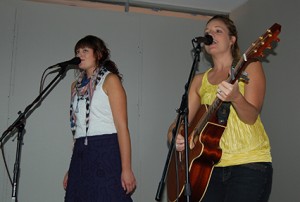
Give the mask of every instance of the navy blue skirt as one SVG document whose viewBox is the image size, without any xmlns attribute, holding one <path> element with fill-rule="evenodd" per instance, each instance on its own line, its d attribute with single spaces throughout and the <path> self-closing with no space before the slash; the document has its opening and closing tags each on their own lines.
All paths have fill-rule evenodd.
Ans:
<svg viewBox="0 0 300 202">
<path fill-rule="evenodd" d="M 73 153 L 68 174 L 68 181 L 65 198 L 65 202 L 133 202 L 129 194 L 128 196 L 123 189 L 121 183 L 121 164 L 119 146 L 117 136 L 117 134 L 110 134 L 106 135 L 101 135 L 88 137 L 88 145 L 84 145 L 85 137 L 77 139 L 74 146 Z"/>
</svg>

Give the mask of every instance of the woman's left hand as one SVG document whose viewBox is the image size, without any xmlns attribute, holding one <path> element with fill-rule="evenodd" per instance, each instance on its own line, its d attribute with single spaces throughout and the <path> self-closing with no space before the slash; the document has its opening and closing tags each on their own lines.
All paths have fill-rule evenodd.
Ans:
<svg viewBox="0 0 300 202">
<path fill-rule="evenodd" d="M 222 81 L 218 86 L 217 92 L 217 96 L 220 100 L 230 102 L 234 101 L 234 100 L 240 96 L 239 86 L 238 85 L 238 81 L 237 81 L 233 84 L 231 84 L 225 81 Z"/>
<path fill-rule="evenodd" d="M 136 186 L 136 182 L 135 177 L 132 171 L 131 170 L 129 171 L 123 171 L 121 177 L 122 186 L 123 188 L 126 192 L 126 194 L 130 194 L 135 190 Z"/>
</svg>

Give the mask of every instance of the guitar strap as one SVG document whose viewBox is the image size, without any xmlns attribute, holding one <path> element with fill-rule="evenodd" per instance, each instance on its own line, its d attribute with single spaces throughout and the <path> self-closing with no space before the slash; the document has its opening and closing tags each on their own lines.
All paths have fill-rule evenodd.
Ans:
<svg viewBox="0 0 300 202">
<path fill-rule="evenodd" d="M 231 103 L 229 102 L 223 102 L 219 108 L 217 112 L 217 116 L 218 122 L 219 124 L 224 125 L 226 126 L 228 117 L 230 112 L 230 107 Z"/>
</svg>

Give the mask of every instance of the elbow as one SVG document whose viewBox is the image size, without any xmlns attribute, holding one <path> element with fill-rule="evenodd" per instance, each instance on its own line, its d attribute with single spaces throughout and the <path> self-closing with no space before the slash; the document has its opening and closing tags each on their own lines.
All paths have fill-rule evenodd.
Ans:
<svg viewBox="0 0 300 202">
<path fill-rule="evenodd" d="M 248 116 L 240 120 L 246 124 L 250 125 L 254 125 L 256 122 L 258 118 L 259 114 L 260 113 L 256 113 L 250 116 Z"/>
<path fill-rule="evenodd" d="M 250 125 L 254 125 L 256 122 L 257 118 L 252 120 L 251 120 L 246 124 Z"/>
</svg>

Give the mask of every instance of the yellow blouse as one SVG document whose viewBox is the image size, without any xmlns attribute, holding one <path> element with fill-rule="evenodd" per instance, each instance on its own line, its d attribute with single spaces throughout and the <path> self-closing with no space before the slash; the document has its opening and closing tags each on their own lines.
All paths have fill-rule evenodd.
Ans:
<svg viewBox="0 0 300 202">
<path fill-rule="evenodd" d="M 222 154 L 220 162 L 216 166 L 222 167 L 227 166 L 236 165 L 254 162 L 271 162 L 272 160 L 270 150 L 270 145 L 269 140 L 259 115 L 256 121 L 253 125 L 246 124 L 241 121 L 238 116 L 234 108 L 231 106 L 227 124 L 226 128 L 220 140 L 220 146 L 222 149 Z M 217 89 L 217 85 L 210 84 L 207 78 L 208 72 L 212 69 L 208 69 L 205 73 L 202 80 L 202 84 L 199 91 L 201 98 L 201 104 L 206 104 L 210 105 L 216 97 Z M 244 82 L 239 82 L 239 89 L 244 96 Z"/>
</svg>

